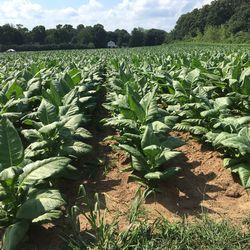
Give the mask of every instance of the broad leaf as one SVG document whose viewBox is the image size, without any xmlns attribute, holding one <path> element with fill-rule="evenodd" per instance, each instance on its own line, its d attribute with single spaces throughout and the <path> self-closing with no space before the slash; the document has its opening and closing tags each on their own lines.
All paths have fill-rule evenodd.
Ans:
<svg viewBox="0 0 250 250">
<path fill-rule="evenodd" d="M 123 149 L 128 152 L 131 156 L 133 156 L 139 160 L 145 163 L 145 160 L 143 155 L 140 151 L 133 147 L 128 145 L 122 144 L 117 145 L 122 149 Z"/>
<path fill-rule="evenodd" d="M 161 152 L 161 148 L 155 145 L 151 145 L 149 146 L 148 146 L 144 148 L 143 149 L 144 154 L 150 159 L 150 158 L 153 159 Z"/>
<path fill-rule="evenodd" d="M 132 162 L 131 163 L 133 169 L 139 172 L 143 172 L 146 171 L 146 170 L 148 167 L 145 161 L 140 160 L 140 159 L 133 156 L 131 158 Z"/>
<path fill-rule="evenodd" d="M 9 226 L 6 230 L 3 237 L 3 250 L 14 250 L 19 243 L 23 240 L 29 228 L 29 223 L 25 221 L 21 221 Z"/>
<path fill-rule="evenodd" d="M 52 210 L 32 220 L 32 223 L 38 223 L 36 222 L 43 223 L 47 223 L 52 221 L 56 219 L 59 219 L 62 215 L 63 214 L 62 211 L 58 210 Z"/>
<path fill-rule="evenodd" d="M 250 164 L 248 163 L 249 164 L 244 163 L 240 163 L 240 164 L 230 167 L 232 172 L 237 173 L 238 173 L 242 184 L 244 188 L 250 188 Z"/>
<path fill-rule="evenodd" d="M 78 155 L 78 157 L 84 154 L 90 153 L 92 151 L 92 147 L 89 145 L 85 143 L 78 141 L 77 141 L 73 143 L 73 145 L 68 146 L 64 146 L 62 147 L 62 151 L 64 151 L 66 156 L 68 155 L 72 155 L 77 157 Z"/>
<path fill-rule="evenodd" d="M 43 99 L 39 107 L 37 112 L 38 116 L 38 117 L 43 124 L 47 125 L 58 120 L 58 110 L 56 106 L 50 103 L 45 99 Z"/>
<path fill-rule="evenodd" d="M 162 179 L 166 179 L 170 177 L 171 177 L 177 173 L 182 169 L 178 167 L 172 167 L 162 172 L 158 171 L 154 172 L 150 172 L 143 177 L 149 180 L 160 179 L 164 180 Z"/>
<path fill-rule="evenodd" d="M 240 134 L 236 134 L 225 140 L 220 143 L 224 144 L 222 145 L 226 147 L 238 149 L 241 154 L 244 155 L 248 153 L 250 153 L 250 135 L 249 130 L 248 128 L 244 128 L 238 133 Z"/>
<path fill-rule="evenodd" d="M 59 191 L 57 190 L 46 190 L 44 191 L 39 193 L 33 197 L 34 198 L 29 199 L 22 204 L 18 210 L 16 216 L 17 218 L 22 219 L 32 220 L 40 216 L 65 204 L 65 202 L 62 197 Z"/>
<path fill-rule="evenodd" d="M 138 119 L 141 123 L 144 121 L 145 117 L 145 112 L 143 108 L 139 102 L 135 97 L 133 92 L 131 88 L 128 87 L 128 103 L 132 111 L 134 111 Z"/>
<path fill-rule="evenodd" d="M 167 162 L 168 161 L 173 159 L 182 154 L 181 152 L 176 151 L 164 150 L 161 154 L 159 158 L 158 160 L 157 158 L 157 164 L 161 165 Z"/>
<path fill-rule="evenodd" d="M 23 168 L 23 174 L 19 176 L 20 187 L 21 186 L 27 185 L 31 186 L 33 185 L 40 180 L 42 180 L 51 177 L 56 174 L 63 170 L 69 163 L 71 161 L 67 158 L 63 157 L 53 157 L 55 158 L 44 159 L 46 160 L 38 161 L 34 162 L 27 165 Z"/>
<path fill-rule="evenodd" d="M 15 166 L 21 163 L 23 159 L 23 148 L 21 140 L 16 130 L 12 124 L 8 119 L 4 117 L 0 117 L 0 162 L 3 168 L 9 167 L 11 166 Z"/>
<path fill-rule="evenodd" d="M 147 126 L 146 126 L 143 136 L 142 135 L 141 146 L 143 148 L 145 148 L 151 145 L 161 146 L 160 143 L 159 139 L 157 135 L 157 134 L 154 133 L 152 126 L 152 124 Z"/>
</svg>

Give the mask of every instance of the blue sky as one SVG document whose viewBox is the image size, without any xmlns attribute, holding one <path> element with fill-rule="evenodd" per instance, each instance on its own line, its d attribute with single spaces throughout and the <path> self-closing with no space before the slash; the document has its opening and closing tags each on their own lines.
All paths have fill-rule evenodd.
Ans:
<svg viewBox="0 0 250 250">
<path fill-rule="evenodd" d="M 206 4 L 211 2 L 213 0 L 0 0 L 0 25 L 7 23 L 14 24 L 22 24 L 30 29 L 37 25 L 43 25 L 48 28 L 54 27 L 58 24 L 71 24 L 76 27 L 78 24 L 91 25 L 99 23 L 103 24 L 106 30 L 114 30 L 117 28 L 123 28 L 130 31 L 135 27 L 142 27 L 147 29 L 152 28 L 157 28 L 169 31 L 174 28 L 176 21 L 180 15 L 195 8 L 199 8 Z"/>
</svg>

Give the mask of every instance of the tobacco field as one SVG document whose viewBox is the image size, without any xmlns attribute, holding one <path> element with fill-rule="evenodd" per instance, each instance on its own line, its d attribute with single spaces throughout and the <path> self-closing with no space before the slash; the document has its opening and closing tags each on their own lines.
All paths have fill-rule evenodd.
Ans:
<svg viewBox="0 0 250 250">
<path fill-rule="evenodd" d="M 120 171 L 129 173 L 129 179 L 146 192 L 156 193 L 161 192 L 161 184 L 182 176 L 183 168 L 177 164 L 178 160 L 184 154 L 178 149 L 187 143 L 175 133 L 187 133 L 194 139 L 220 153 L 224 166 L 247 192 L 250 186 L 250 51 L 248 46 L 226 45 L 197 46 L 171 45 L 154 48 L 44 52 L 2 53 L 0 57 L 0 225 L 2 229 L 2 244 L 4 250 L 18 249 L 34 225 L 50 224 L 66 215 L 70 199 L 62 186 L 66 183 L 78 183 L 89 178 L 89 172 L 95 173 L 95 169 L 101 166 L 93 140 L 98 142 L 95 131 L 107 129 L 102 141 L 112 141 L 114 149 L 126 155 L 127 165 Z M 71 214 L 77 213 L 77 208 L 73 207 Z M 102 249 L 124 249 L 108 247 Z"/>
</svg>

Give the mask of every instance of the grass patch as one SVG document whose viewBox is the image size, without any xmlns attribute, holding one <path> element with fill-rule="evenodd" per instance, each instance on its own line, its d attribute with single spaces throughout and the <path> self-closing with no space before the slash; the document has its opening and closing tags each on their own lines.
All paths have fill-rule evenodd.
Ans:
<svg viewBox="0 0 250 250">
<path fill-rule="evenodd" d="M 162 216 L 150 223 L 147 214 L 141 207 L 143 200 L 147 194 L 139 191 L 136 196 L 126 217 L 128 221 L 128 225 L 126 229 L 122 231 L 119 228 L 119 218 L 115 218 L 111 224 L 106 223 L 105 218 L 105 214 L 109 211 L 101 212 L 101 205 L 97 194 L 95 197 L 95 202 L 91 205 L 84 191 L 82 197 L 85 201 L 85 205 L 87 209 L 80 209 L 76 205 L 69 216 L 71 229 L 70 230 L 71 234 L 64 235 L 63 239 L 66 244 L 64 249 L 80 250 L 84 249 L 117 250 L 130 250 L 135 249 L 140 250 L 151 249 L 192 250 L 200 249 L 205 250 L 211 249 L 216 250 L 231 250 L 250 249 L 250 232 L 243 232 L 238 228 L 232 225 L 227 221 L 216 222 L 205 216 L 195 222 L 189 223 L 185 222 L 171 223 Z M 80 232 L 78 214 L 84 214 L 92 228 L 88 231 Z"/>
<path fill-rule="evenodd" d="M 250 228 L 250 214 L 248 214 L 243 221 L 243 224 L 249 226 Z"/>
</svg>

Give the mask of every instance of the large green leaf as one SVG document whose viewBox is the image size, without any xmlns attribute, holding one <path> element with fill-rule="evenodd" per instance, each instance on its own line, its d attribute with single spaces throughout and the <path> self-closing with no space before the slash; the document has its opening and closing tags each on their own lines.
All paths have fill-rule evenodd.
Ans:
<svg viewBox="0 0 250 250">
<path fill-rule="evenodd" d="M 0 180 L 2 181 L 11 180 L 15 178 L 15 177 L 19 175 L 23 172 L 22 169 L 23 168 L 17 167 L 10 167 L 8 168 L 7 168 L 0 172 Z"/>
<path fill-rule="evenodd" d="M 142 172 L 147 171 L 145 170 L 149 167 L 148 166 L 145 161 L 140 160 L 140 159 L 133 156 L 131 157 L 132 161 L 131 164 L 133 169 L 137 171 Z"/>
<path fill-rule="evenodd" d="M 235 134 L 229 138 L 222 141 L 221 143 L 226 147 L 238 149 L 241 154 L 244 155 L 248 153 L 250 153 L 250 135 L 249 130 L 248 128 L 244 128 L 238 133 L 240 134 Z"/>
<path fill-rule="evenodd" d="M 164 136 L 161 140 L 161 142 L 162 146 L 163 146 L 170 149 L 174 149 L 182 146 L 185 145 L 185 142 L 178 138 L 170 136 L 166 137 Z"/>
<path fill-rule="evenodd" d="M 174 151 L 167 150 L 165 149 L 161 154 L 159 158 L 158 160 L 157 158 L 157 164 L 161 165 L 167 162 L 168 161 L 173 159 L 182 154 L 182 152 Z"/>
<path fill-rule="evenodd" d="M 26 129 L 21 131 L 25 138 L 27 138 L 29 140 L 33 140 L 42 139 L 42 135 L 35 129 Z"/>
<path fill-rule="evenodd" d="M 16 81 L 15 81 L 9 86 L 8 90 L 5 95 L 6 95 L 6 96 L 9 100 L 14 93 L 15 93 L 15 98 L 19 98 L 24 97 L 23 92 L 23 90 L 21 86 L 16 83 Z"/>
<path fill-rule="evenodd" d="M 133 147 L 128 145 L 123 144 L 119 144 L 119 146 L 120 148 L 125 150 L 126 151 L 131 155 L 138 159 L 139 160 L 143 162 L 145 162 L 144 156 L 143 155 L 140 151 Z"/>
<path fill-rule="evenodd" d="M 63 157 L 53 157 L 55 158 L 44 159 L 46 160 L 38 161 L 34 162 L 27 165 L 23 168 L 23 174 L 19 176 L 19 178 L 20 186 L 24 186 L 28 185 L 31 186 L 33 185 L 40 180 L 42 180 L 51 177 L 56 174 L 63 170 L 69 163 L 70 159 Z"/>
<path fill-rule="evenodd" d="M 85 143 L 78 141 L 77 141 L 72 144 L 74 145 L 64 146 L 62 148 L 62 150 L 66 153 L 66 157 L 68 155 L 78 156 L 78 157 L 84 154 L 90 153 L 92 151 L 93 147 Z"/>
<path fill-rule="evenodd" d="M 161 149 L 159 146 L 153 145 L 149 145 L 151 146 L 148 146 L 144 148 L 143 149 L 144 154 L 150 159 L 154 159 L 159 153 L 160 155 Z"/>
<path fill-rule="evenodd" d="M 15 166 L 21 163 L 23 159 L 23 148 L 21 140 L 16 130 L 12 124 L 7 118 L 3 117 L 0 116 L 0 163 L 4 169 L 5 167 Z"/>
<path fill-rule="evenodd" d="M 25 221 L 21 221 L 9 226 L 6 230 L 3 237 L 3 250 L 14 250 L 19 243 L 23 240 L 29 228 L 29 222 Z"/>
<path fill-rule="evenodd" d="M 159 137 L 158 139 L 156 132 L 155 134 L 152 127 L 152 124 L 151 124 L 147 126 L 146 127 L 142 137 L 141 143 L 141 147 L 144 148 L 145 148 L 151 145 L 161 146 L 159 141 Z"/>
<path fill-rule="evenodd" d="M 241 84 L 240 89 L 241 93 L 247 95 L 249 95 L 250 93 L 250 67 L 248 67 L 241 73 L 240 80 Z"/>
<path fill-rule="evenodd" d="M 235 134 L 231 134 L 226 132 L 222 132 L 218 134 L 216 133 L 214 133 L 210 132 L 206 134 L 206 138 L 207 137 L 209 141 L 211 141 L 214 146 L 218 147 L 222 145 L 227 146 L 225 145 L 224 145 L 224 141 L 225 141 L 230 138 L 235 136 Z"/>
<path fill-rule="evenodd" d="M 141 123 L 144 122 L 145 116 L 146 115 L 145 111 L 139 102 L 135 97 L 134 93 L 131 88 L 128 87 L 128 103 L 130 107 L 131 110 L 134 111 L 138 119 Z"/>
<path fill-rule="evenodd" d="M 172 129 L 168 128 L 170 127 L 168 126 L 162 122 L 158 121 L 154 121 L 152 124 L 152 128 L 154 132 L 159 133 L 165 133 L 170 131 Z"/>
<path fill-rule="evenodd" d="M 154 120 L 155 118 L 159 113 L 158 105 L 156 99 L 152 99 L 151 103 L 150 101 L 148 108 L 147 106 L 146 115 L 146 121 L 148 122 Z"/>
<path fill-rule="evenodd" d="M 242 184 L 244 188 L 250 188 L 250 164 L 245 163 L 242 163 L 238 164 L 234 166 L 230 167 L 232 172 L 237 173 L 238 173 Z"/>
<path fill-rule="evenodd" d="M 141 104 L 143 108 L 146 113 L 146 121 L 149 121 L 155 117 L 158 113 L 158 107 L 157 102 L 155 98 L 155 94 L 158 87 L 159 86 L 155 86 L 154 88 L 141 99 L 140 104 Z"/>
<path fill-rule="evenodd" d="M 45 99 L 43 99 L 39 107 L 37 112 L 38 116 L 38 117 L 43 124 L 47 125 L 58 120 L 58 108 L 54 105 L 49 102 Z"/>
<path fill-rule="evenodd" d="M 27 97 L 31 97 L 36 95 L 40 95 L 41 93 L 41 80 L 38 78 L 33 78 L 29 80 L 27 84 L 27 90 L 25 94 Z"/>
<path fill-rule="evenodd" d="M 36 195 L 33 198 L 29 199 L 22 204 L 18 210 L 16 216 L 17 218 L 22 219 L 32 220 L 50 211 L 60 207 L 65 204 L 65 202 L 62 197 L 59 191 L 57 190 L 47 190 L 40 192 Z"/>
<path fill-rule="evenodd" d="M 59 109 L 59 115 L 62 116 L 66 117 L 70 117 L 74 115 L 79 114 L 80 110 L 79 112 L 79 107 L 75 104 L 71 104 L 69 105 L 60 106 Z"/>
<path fill-rule="evenodd" d="M 83 119 L 83 115 L 81 114 L 77 114 L 79 115 L 75 115 L 70 118 L 64 125 L 64 127 L 65 127 L 73 131 L 74 131 L 79 128 L 80 125 Z"/>
<path fill-rule="evenodd" d="M 73 102 L 77 99 L 78 93 L 78 87 L 76 87 L 69 92 L 63 97 L 63 104 L 65 105 L 69 105 L 73 103 L 71 102 Z"/>
<path fill-rule="evenodd" d="M 36 222 L 43 223 L 51 222 L 52 220 L 59 219 L 62 215 L 63 214 L 62 211 L 58 210 L 50 210 L 50 211 L 32 220 L 32 223 L 38 223 Z"/>
<path fill-rule="evenodd" d="M 61 127 L 63 126 L 63 122 L 61 120 L 60 122 L 56 121 L 54 122 L 53 122 L 44 126 L 41 127 L 38 131 L 38 132 L 46 135 L 51 134 L 53 134 L 56 130 L 56 129 Z"/>
<path fill-rule="evenodd" d="M 186 75 L 185 79 L 191 82 L 192 83 L 193 83 L 199 79 L 200 75 L 200 71 L 199 69 L 195 69 L 191 71 Z"/>
<path fill-rule="evenodd" d="M 77 129 L 74 135 L 74 136 L 78 137 L 82 139 L 86 139 L 94 137 L 92 135 L 87 129 L 81 127 Z"/>
<path fill-rule="evenodd" d="M 108 125 L 117 127 L 126 128 L 130 129 L 137 130 L 137 128 L 138 124 L 134 121 L 129 119 L 124 119 L 120 117 L 118 117 L 114 118 L 106 119 L 106 121 L 105 125 Z"/>
<path fill-rule="evenodd" d="M 214 108 L 217 109 L 221 109 L 230 108 L 228 107 L 232 106 L 233 103 L 231 98 L 229 97 L 218 97 L 220 98 L 216 98 L 214 102 Z"/>
<path fill-rule="evenodd" d="M 174 175 L 180 171 L 182 169 L 178 167 L 172 167 L 162 172 L 159 171 L 147 173 L 144 177 L 145 178 L 149 180 L 150 180 L 159 179 L 157 180 L 161 179 L 163 180 L 168 178 Z"/>
</svg>

